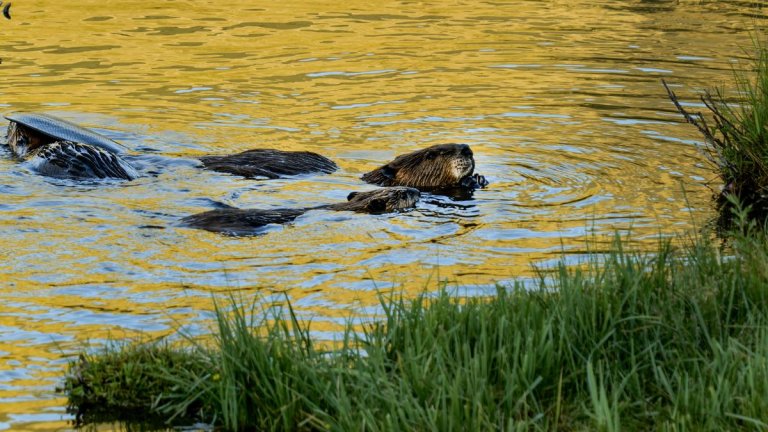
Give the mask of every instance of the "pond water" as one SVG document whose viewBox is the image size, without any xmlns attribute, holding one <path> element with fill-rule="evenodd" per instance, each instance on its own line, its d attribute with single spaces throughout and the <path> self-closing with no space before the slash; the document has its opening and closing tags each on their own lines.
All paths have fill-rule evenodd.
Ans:
<svg viewBox="0 0 768 432">
<path fill-rule="evenodd" d="M 88 341 L 96 345 L 109 336 L 168 334 L 178 326 L 205 328 L 213 297 L 236 291 L 247 298 L 285 293 L 319 333 L 335 330 L 345 319 L 375 312 L 377 290 L 396 288 L 414 294 L 448 279 L 469 296 L 491 292 L 493 285 L 533 276 L 532 265 L 549 266 L 564 256 L 578 261 L 593 233 L 599 238 L 630 229 L 639 246 L 652 248 L 657 237 L 691 231 L 714 216 L 709 183 L 717 179 L 699 149 L 697 131 L 681 122 L 659 81 L 665 77 L 683 99 L 694 103 L 698 90 L 730 81 L 733 64 L 750 44 L 750 33 L 765 18 L 764 2 L 660 0 L 302 2 L 296 0 L 235 2 L 188 0 L 114 2 L 41 0 L 37 2 L 14 1 L 11 20 L 0 19 L 0 113 L 23 111 L 48 112 L 99 131 L 139 153 L 182 158 L 263 148 L 316 151 L 336 161 L 341 169 L 334 174 L 277 180 L 250 180 L 174 165 L 134 181 L 89 184 L 35 176 L 0 150 L 0 428 L 50 430 L 68 428 L 63 399 L 54 393 L 70 355 Z M 234 238 L 177 226 L 180 217 L 212 208 L 215 202 L 258 208 L 299 207 L 343 201 L 350 191 L 371 190 L 358 177 L 398 155 L 436 143 L 468 142 L 475 152 L 477 171 L 490 179 L 490 186 L 461 201 L 426 194 L 414 212 L 377 216 L 314 210 L 286 226 L 269 227 L 260 237 Z M 588 246 L 600 250 L 605 240 Z"/>
</svg>

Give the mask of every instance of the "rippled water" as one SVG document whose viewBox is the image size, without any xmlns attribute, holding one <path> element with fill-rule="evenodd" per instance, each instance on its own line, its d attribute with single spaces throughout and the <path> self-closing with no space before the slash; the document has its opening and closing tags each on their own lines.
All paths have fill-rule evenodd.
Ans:
<svg viewBox="0 0 768 432">
<path fill-rule="evenodd" d="M 563 255 L 579 256 L 593 230 L 600 236 L 630 228 L 639 242 L 688 230 L 714 216 L 707 183 L 715 177 L 696 147 L 698 137 L 692 128 L 680 123 L 659 82 L 665 77 L 683 98 L 694 102 L 696 90 L 730 80 L 732 64 L 750 44 L 749 32 L 764 19 L 763 1 L 510 1 L 279 2 L 143 1 L 125 2 L 14 1 L 12 21 L 0 20 L 0 112 L 43 111 L 83 124 L 116 139 L 137 153 L 176 157 L 231 153 L 258 147 L 316 151 L 333 159 L 342 167 L 336 174 L 267 181 L 249 180 L 172 165 L 131 183 L 84 184 L 36 176 L 6 156 L 0 159 L 0 302 L 0 428 L 54 430 L 66 427 L 63 400 L 52 392 L 64 369 L 65 358 L 84 342 L 139 332 L 162 335 L 178 325 L 199 325 L 210 309 L 212 296 L 239 289 L 247 295 L 286 291 L 302 313 L 313 317 L 316 330 L 333 330 L 344 318 L 371 312 L 378 288 L 400 287 L 412 293 L 433 286 L 436 278 L 454 280 L 470 294 L 484 293 L 495 283 L 532 275 L 531 264 L 550 264 Z M 427 195 L 415 211 L 382 217 L 317 210 L 255 238 L 232 238 L 176 226 L 178 218 L 211 208 L 214 202 L 258 208 L 305 206 L 342 201 L 350 191 L 370 189 L 359 176 L 405 152 L 446 141 L 471 144 L 479 171 L 492 183 L 465 202 Z"/>
</svg>

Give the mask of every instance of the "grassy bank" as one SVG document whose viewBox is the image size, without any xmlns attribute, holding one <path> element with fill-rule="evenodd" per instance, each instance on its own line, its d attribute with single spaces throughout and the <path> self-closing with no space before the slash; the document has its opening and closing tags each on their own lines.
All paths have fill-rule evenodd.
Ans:
<svg viewBox="0 0 768 432">
<path fill-rule="evenodd" d="M 707 144 L 707 154 L 720 176 L 722 190 L 716 196 L 721 213 L 720 222 L 729 226 L 732 203 L 739 202 L 749 207 L 751 216 L 763 224 L 768 216 L 768 50 L 760 38 L 754 37 L 752 53 L 748 53 L 749 63 L 741 63 L 740 68 L 733 70 L 734 89 L 730 94 L 721 88 L 706 90 L 700 99 L 707 109 L 706 114 L 688 112 L 678 101 L 677 97 L 665 83 L 669 96 L 680 113 L 701 132 Z"/>
<path fill-rule="evenodd" d="M 578 270 L 561 267 L 541 280 L 537 288 L 501 287 L 492 298 L 459 299 L 442 289 L 439 294 L 409 299 L 382 297 L 383 317 L 357 334 L 350 330 L 332 353 L 315 345 L 287 308 L 277 317 L 238 304 L 217 310 L 217 329 L 212 344 L 202 345 L 190 340 L 172 348 L 162 343 L 119 346 L 73 361 L 63 389 L 69 399 L 69 408 L 85 421 L 149 411 L 170 422 L 204 421 L 228 430 L 508 430 L 766 430 L 768 424 L 768 244 L 762 231 L 737 235 L 727 256 L 702 240 L 678 249 L 663 241 L 653 255 L 628 253 L 618 241 L 613 252 Z"/>
</svg>

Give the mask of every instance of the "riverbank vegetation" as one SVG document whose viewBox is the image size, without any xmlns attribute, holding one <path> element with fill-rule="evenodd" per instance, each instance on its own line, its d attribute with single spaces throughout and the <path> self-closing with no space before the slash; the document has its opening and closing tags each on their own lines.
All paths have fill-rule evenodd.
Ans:
<svg viewBox="0 0 768 432">
<path fill-rule="evenodd" d="M 742 69 L 734 69 L 735 89 L 729 93 L 721 88 L 707 90 L 699 98 L 708 111 L 707 116 L 699 112 L 692 113 L 684 108 L 665 81 L 664 85 L 670 98 L 684 118 L 701 132 L 707 145 L 706 154 L 716 168 L 722 183 L 721 190 L 716 195 L 721 225 L 728 226 L 733 202 L 738 202 L 747 207 L 752 218 L 763 224 L 768 216 L 768 49 L 756 36 L 753 42 L 754 53 L 748 55 L 749 62 Z"/>
<path fill-rule="evenodd" d="M 188 337 L 175 344 L 160 342 L 114 346 L 98 353 L 84 354 L 71 365 L 62 390 L 68 397 L 70 410 L 82 421 L 121 417 L 130 420 L 135 413 L 146 412 L 172 423 L 206 422 L 225 430 L 719 430 L 768 429 L 768 262 L 768 238 L 741 214 L 742 229 L 735 233 L 727 252 L 703 238 L 693 239 L 678 247 L 663 239 L 654 253 L 632 253 L 618 239 L 609 255 L 597 255 L 578 269 L 563 265 L 541 276 L 537 286 L 498 287 L 496 294 L 485 298 L 457 298 L 448 289 L 410 299 L 385 294 L 381 299 L 382 316 L 364 325 L 350 325 L 333 347 L 315 345 L 308 327 L 298 321 L 288 305 L 282 310 L 245 307 L 241 301 L 216 307 L 217 327 L 208 343 Z"/>
</svg>

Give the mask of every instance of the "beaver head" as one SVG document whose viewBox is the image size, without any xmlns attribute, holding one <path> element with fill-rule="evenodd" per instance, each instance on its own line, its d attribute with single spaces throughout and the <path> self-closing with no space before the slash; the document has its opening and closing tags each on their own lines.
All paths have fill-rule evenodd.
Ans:
<svg viewBox="0 0 768 432">
<path fill-rule="evenodd" d="M 10 149 L 15 156 L 23 159 L 32 151 L 44 145 L 52 143 L 57 140 L 52 137 L 24 126 L 16 122 L 11 121 L 8 127 L 6 137 L 7 143 Z"/>
<path fill-rule="evenodd" d="M 408 186 L 422 189 L 456 187 L 462 185 L 462 180 L 471 176 L 475 167 L 473 152 L 467 144 L 442 144 L 433 146 L 396 157 L 393 161 L 362 176 L 363 181 L 383 186 Z"/>
<path fill-rule="evenodd" d="M 393 212 L 413 208 L 420 198 L 420 192 L 416 189 L 408 187 L 389 187 L 363 192 L 352 192 L 348 195 L 347 202 L 329 205 L 327 208 L 335 210 L 360 212 L 362 213 L 379 214 Z"/>
</svg>

